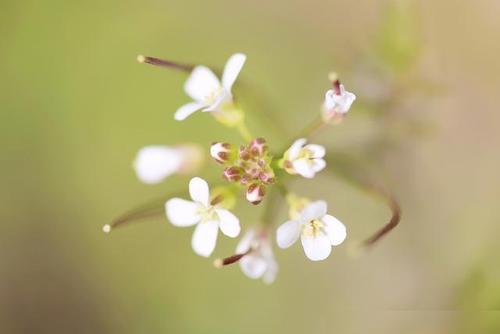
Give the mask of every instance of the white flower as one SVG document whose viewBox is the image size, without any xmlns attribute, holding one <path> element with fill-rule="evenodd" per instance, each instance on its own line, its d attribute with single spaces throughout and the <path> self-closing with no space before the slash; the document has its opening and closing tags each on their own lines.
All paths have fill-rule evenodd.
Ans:
<svg viewBox="0 0 500 334">
<path fill-rule="evenodd" d="M 335 89 L 331 89 L 326 92 L 323 107 L 323 113 L 324 117 L 328 119 L 338 114 L 344 114 L 348 112 L 353 102 L 355 101 L 356 97 L 353 93 L 346 91 L 343 85 L 338 82 L 334 83 Z"/>
<path fill-rule="evenodd" d="M 325 148 L 320 145 L 310 144 L 306 145 L 307 140 L 304 137 L 295 141 L 284 155 L 284 168 L 291 174 L 298 174 L 307 178 L 313 178 L 315 174 L 325 168 L 326 164 L 325 160 L 323 158 L 325 155 Z"/>
<path fill-rule="evenodd" d="M 196 66 L 184 86 L 185 93 L 190 96 L 194 101 L 184 105 L 177 110 L 174 116 L 176 120 L 180 121 L 185 119 L 193 113 L 199 110 L 206 112 L 211 112 L 218 111 L 223 104 L 228 103 L 232 103 L 232 94 L 231 89 L 246 60 L 246 55 L 238 53 L 231 56 L 228 60 L 225 66 L 221 82 L 217 77 L 207 66 Z"/>
<path fill-rule="evenodd" d="M 318 261 L 326 259 L 331 253 L 332 246 L 340 245 L 346 239 L 346 226 L 333 216 L 327 214 L 327 205 L 325 201 L 316 201 L 306 206 L 297 220 L 291 220 L 286 222 L 279 227 L 277 231 L 277 243 L 280 248 L 288 248 L 297 241 L 300 235 L 302 245 L 305 253 L 308 258 L 313 261 Z"/>
<path fill-rule="evenodd" d="M 166 202 L 166 213 L 168 218 L 173 225 L 182 227 L 196 225 L 192 240 L 192 245 L 194 252 L 201 256 L 209 257 L 215 248 L 219 227 L 223 234 L 232 238 L 237 237 L 240 232 L 240 228 L 239 219 L 229 211 L 217 205 L 211 205 L 210 200 L 209 186 L 206 181 L 198 177 L 190 179 L 189 190 L 192 201 L 176 198 L 171 199 Z"/>
<path fill-rule="evenodd" d="M 149 184 L 159 183 L 167 177 L 175 173 L 187 174 L 196 171 L 201 164 L 203 157 L 202 149 L 198 146 L 193 144 L 185 144 L 170 147 L 157 145 L 143 147 L 137 154 L 134 163 L 134 168 L 139 179 L 143 182 Z"/>
<path fill-rule="evenodd" d="M 261 231 L 257 231 L 254 229 L 249 229 L 239 243 L 236 249 L 236 254 L 244 254 L 250 252 L 241 258 L 240 262 L 240 266 L 244 274 L 250 278 L 255 279 L 262 278 L 265 283 L 270 284 L 274 281 L 278 271 L 278 266 L 273 254 L 271 245 L 266 233 Z"/>
</svg>

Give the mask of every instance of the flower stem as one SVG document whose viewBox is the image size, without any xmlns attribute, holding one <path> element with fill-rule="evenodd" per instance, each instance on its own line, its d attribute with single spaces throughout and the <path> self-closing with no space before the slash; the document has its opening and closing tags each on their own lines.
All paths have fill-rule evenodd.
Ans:
<svg viewBox="0 0 500 334">
<path fill-rule="evenodd" d="M 242 137 L 245 141 L 249 142 L 253 137 L 248 128 L 243 120 L 237 124 L 237 129 Z"/>
</svg>

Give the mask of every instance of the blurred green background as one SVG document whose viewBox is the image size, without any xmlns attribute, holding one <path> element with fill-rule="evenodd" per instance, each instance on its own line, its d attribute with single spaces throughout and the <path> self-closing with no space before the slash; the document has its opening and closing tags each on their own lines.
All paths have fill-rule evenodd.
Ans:
<svg viewBox="0 0 500 334">
<path fill-rule="evenodd" d="M 500 84 L 499 1 L 335 1 L 313 0 L 285 1 L 179 1 L 157 0 L 135 1 L 0 1 L 0 132 L 2 149 L 0 171 L 0 333 L 496 333 L 500 333 L 499 202 L 500 179 L 498 89 Z M 217 124 L 209 115 L 197 114 L 182 124 L 173 120 L 173 111 L 188 100 L 181 88 L 187 75 L 136 63 L 137 53 L 221 67 L 231 53 L 241 51 L 249 57 L 236 88 L 254 133 L 264 136 L 276 147 L 287 144 L 286 139 L 315 117 L 328 84 L 327 72 L 335 70 L 358 98 L 345 122 L 324 132 L 316 141 L 338 151 L 354 155 L 398 196 L 403 209 L 403 223 L 370 252 L 356 258 L 349 254 L 350 245 L 368 236 L 390 217 L 385 206 L 339 179 L 321 176 L 313 183 L 302 181 L 293 185 L 296 191 L 315 198 L 327 198 L 331 209 L 349 228 L 348 242 L 337 248 L 328 260 L 317 264 L 306 260 L 298 244 L 286 251 L 276 250 L 281 272 L 271 287 L 245 277 L 237 265 L 216 271 L 210 261 L 196 256 L 189 247 L 192 229 L 174 229 L 163 217 L 141 222 L 105 235 L 100 227 L 126 210 L 169 191 L 186 187 L 188 177 L 173 177 L 158 186 L 141 185 L 133 173 L 132 160 L 141 146 L 189 141 L 207 145 L 215 140 L 239 141 L 238 135 Z M 237 208 L 245 227 L 258 223 L 258 214 L 244 203 Z M 237 241 L 220 237 L 215 256 L 231 255 Z M 202 176 L 215 178 L 221 170 L 212 162 Z M 281 211 L 277 224 L 286 218 Z"/>
</svg>

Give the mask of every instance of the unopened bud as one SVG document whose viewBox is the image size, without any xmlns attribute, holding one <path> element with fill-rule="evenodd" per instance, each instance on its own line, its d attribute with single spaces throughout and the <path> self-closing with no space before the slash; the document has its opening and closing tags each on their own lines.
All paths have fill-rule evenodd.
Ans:
<svg viewBox="0 0 500 334">
<path fill-rule="evenodd" d="M 263 185 L 254 183 L 249 186 L 246 193 L 246 199 L 251 203 L 255 205 L 259 204 L 262 200 L 265 194 L 265 186 Z"/>
<path fill-rule="evenodd" d="M 243 170 L 239 167 L 235 166 L 231 166 L 224 169 L 223 173 L 223 177 L 229 181 L 231 181 L 235 182 L 240 180 L 242 176 L 243 172 Z"/>
<path fill-rule="evenodd" d="M 228 143 L 217 142 L 211 145 L 210 152 L 211 156 L 218 162 L 223 164 L 224 163 L 229 162 L 231 159 L 231 145 Z"/>
<path fill-rule="evenodd" d="M 253 140 L 252 140 L 249 145 L 249 148 L 252 154 L 255 155 L 261 156 L 267 151 L 268 147 L 265 139 L 263 138 L 257 138 Z"/>
</svg>

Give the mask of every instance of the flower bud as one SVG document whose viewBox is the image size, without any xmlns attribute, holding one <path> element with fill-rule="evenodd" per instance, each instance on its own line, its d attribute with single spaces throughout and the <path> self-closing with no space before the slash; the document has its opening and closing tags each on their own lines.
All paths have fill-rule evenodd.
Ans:
<svg viewBox="0 0 500 334">
<path fill-rule="evenodd" d="M 255 156 L 261 156 L 267 151 L 268 147 L 265 139 L 263 138 L 256 138 L 251 141 L 249 145 L 250 152 Z"/>
<path fill-rule="evenodd" d="M 229 181 L 236 182 L 240 180 L 244 172 L 241 167 L 236 166 L 232 166 L 224 169 L 223 173 L 223 177 Z"/>
<path fill-rule="evenodd" d="M 226 163 L 230 161 L 231 159 L 231 145 L 228 143 L 217 142 L 211 145 L 210 152 L 211 156 L 219 163 Z"/>
<path fill-rule="evenodd" d="M 265 186 L 261 184 L 252 183 L 248 188 L 246 194 L 246 198 L 250 203 L 255 205 L 259 204 L 262 200 L 265 194 Z"/>
</svg>

